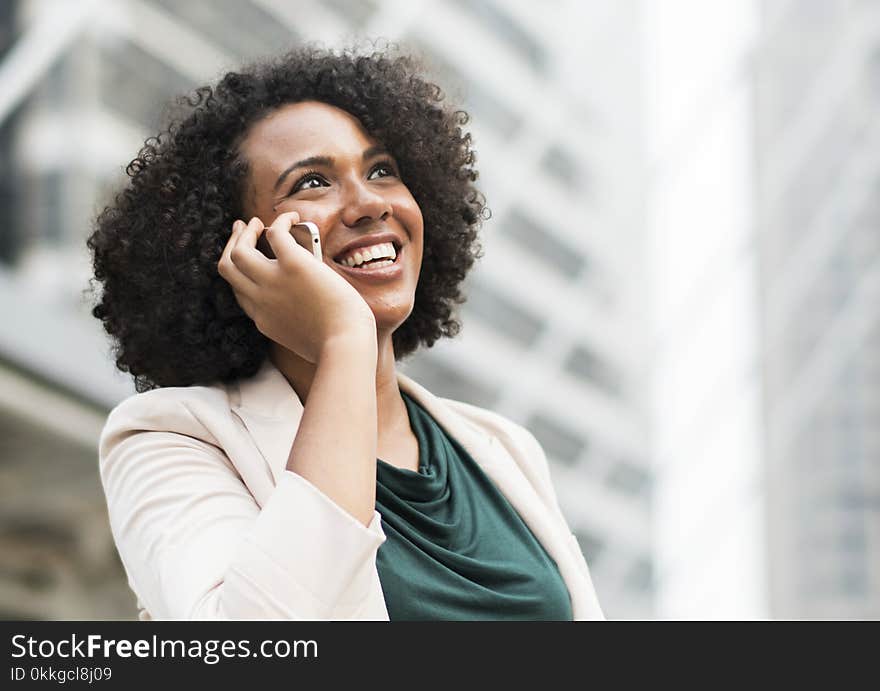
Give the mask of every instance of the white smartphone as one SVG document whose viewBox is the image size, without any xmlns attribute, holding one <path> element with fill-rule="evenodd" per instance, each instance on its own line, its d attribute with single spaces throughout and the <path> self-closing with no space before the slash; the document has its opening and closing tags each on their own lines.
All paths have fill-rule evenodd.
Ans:
<svg viewBox="0 0 880 691">
<path fill-rule="evenodd" d="M 319 230 L 316 223 L 306 221 L 295 224 L 293 227 L 301 226 L 306 227 L 310 234 L 311 238 L 311 250 L 316 259 L 322 262 L 322 251 Z"/>
<path fill-rule="evenodd" d="M 306 221 L 295 224 L 291 227 L 291 233 L 297 242 L 311 251 L 314 257 L 319 261 L 323 261 L 321 244 L 319 230 L 316 223 Z M 257 248 L 265 254 L 269 258 L 274 259 L 275 256 L 266 238 L 265 234 L 262 234 L 257 243 Z M 292 230 L 298 227 L 303 227 L 308 230 L 310 236 L 307 243 L 299 241 Z"/>
</svg>

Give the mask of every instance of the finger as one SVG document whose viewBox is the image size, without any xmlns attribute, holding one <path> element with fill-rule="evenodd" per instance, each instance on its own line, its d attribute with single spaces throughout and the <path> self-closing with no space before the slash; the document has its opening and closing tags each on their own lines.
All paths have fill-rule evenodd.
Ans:
<svg viewBox="0 0 880 691">
<path fill-rule="evenodd" d="M 242 220 L 236 220 L 233 225 L 232 231 L 218 263 L 218 272 L 232 287 L 234 291 L 247 295 L 251 294 L 257 289 L 257 285 L 238 268 L 232 260 L 231 253 L 242 231 L 247 226 Z"/>
<path fill-rule="evenodd" d="M 235 247 L 255 247 L 257 240 L 263 231 L 264 226 L 261 220 L 256 216 L 251 218 L 249 222 L 241 230 L 237 235 L 235 242 Z"/>
<path fill-rule="evenodd" d="M 230 255 L 232 249 L 235 245 L 238 238 L 238 234 L 245 225 L 240 219 L 236 219 L 232 225 L 230 233 L 217 264 L 218 272 L 222 276 L 227 273 L 232 265 Z"/>
<path fill-rule="evenodd" d="M 294 246 L 297 242 L 291 233 L 292 227 L 301 220 L 298 212 L 287 212 L 278 216 L 273 223 L 266 231 L 266 237 L 275 256 L 281 259 L 285 259 L 290 260 L 293 253 L 297 251 Z"/>
<path fill-rule="evenodd" d="M 290 227 L 294 224 L 300 222 L 300 215 L 294 211 L 290 211 L 281 214 L 275 219 L 271 225 L 271 227 L 275 227 L 280 229 L 289 231 Z"/>
<path fill-rule="evenodd" d="M 247 316 L 254 320 L 255 318 L 255 305 L 254 300 L 238 292 L 234 291 L 234 295 L 237 302 Z"/>
<path fill-rule="evenodd" d="M 233 246 L 230 251 L 230 258 L 233 264 L 247 277 L 257 284 L 264 282 L 268 277 L 274 263 L 256 248 L 257 241 L 264 230 L 263 222 L 257 217 L 253 217 L 249 223 L 237 233 L 237 237 Z"/>
</svg>

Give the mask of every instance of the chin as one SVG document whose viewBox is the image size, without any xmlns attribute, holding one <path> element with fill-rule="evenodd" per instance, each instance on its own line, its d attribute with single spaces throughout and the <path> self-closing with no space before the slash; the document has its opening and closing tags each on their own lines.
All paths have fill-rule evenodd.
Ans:
<svg viewBox="0 0 880 691">
<path fill-rule="evenodd" d="M 401 326 L 412 313 L 413 305 L 410 305 L 406 308 L 390 310 L 385 306 L 381 309 L 372 309 L 377 326 L 377 330 L 394 331 Z"/>
</svg>

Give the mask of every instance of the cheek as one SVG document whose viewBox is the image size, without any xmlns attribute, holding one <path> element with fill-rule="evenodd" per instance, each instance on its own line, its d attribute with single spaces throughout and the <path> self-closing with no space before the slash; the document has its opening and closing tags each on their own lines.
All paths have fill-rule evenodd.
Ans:
<svg viewBox="0 0 880 691">
<path fill-rule="evenodd" d="M 423 219 L 420 208 L 414 199 L 408 194 L 392 201 L 395 215 L 401 223 L 405 225 L 409 231 L 413 241 L 421 241 L 423 233 Z"/>
<path fill-rule="evenodd" d="M 296 202 L 290 201 L 286 201 L 279 204 L 275 207 L 275 216 L 280 215 L 281 213 L 294 211 L 298 213 L 302 221 L 310 221 L 316 223 L 323 233 L 325 229 L 332 225 L 336 215 L 338 215 L 338 207 L 328 201 L 321 201 L 297 200 Z"/>
</svg>

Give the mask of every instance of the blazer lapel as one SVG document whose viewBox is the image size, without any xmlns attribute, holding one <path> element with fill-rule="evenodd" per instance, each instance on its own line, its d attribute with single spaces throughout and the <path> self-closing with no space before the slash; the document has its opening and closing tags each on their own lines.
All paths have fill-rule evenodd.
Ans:
<svg viewBox="0 0 880 691">
<path fill-rule="evenodd" d="M 268 357 L 257 374 L 239 383 L 237 396 L 233 396 L 233 410 L 243 422 L 268 466 L 276 485 L 286 467 L 288 458 L 304 409 L 295 391 Z"/>
<path fill-rule="evenodd" d="M 417 400 L 451 436 L 463 446 L 504 495 L 555 562 L 570 594 L 575 619 L 604 619 L 592 583 L 584 575 L 570 548 L 570 531 L 557 523 L 515 461 L 497 438 L 479 429 L 446 403 L 406 376 L 398 373 L 399 387 Z"/>
</svg>

